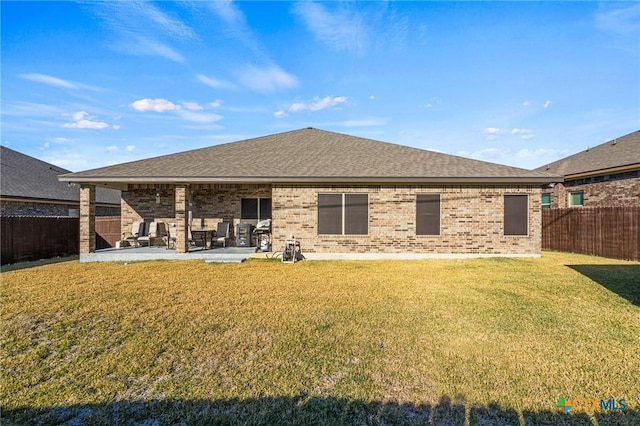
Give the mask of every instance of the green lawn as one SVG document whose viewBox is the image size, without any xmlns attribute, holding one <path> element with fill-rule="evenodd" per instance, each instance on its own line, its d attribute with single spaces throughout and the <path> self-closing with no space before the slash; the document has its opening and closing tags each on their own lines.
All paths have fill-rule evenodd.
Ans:
<svg viewBox="0 0 640 426">
<path fill-rule="evenodd" d="M 66 262 L 1 273 L 1 300 L 2 424 L 198 424 L 205 421 L 222 424 L 640 424 L 640 264 L 578 255 L 545 252 L 540 259 L 486 259 L 464 260 L 301 262 L 293 265 L 259 259 L 233 265 L 190 262 L 92 263 Z M 626 399 L 627 411 L 573 410 L 568 414 L 558 413 L 554 406 L 559 397 L 567 399 Z"/>
</svg>

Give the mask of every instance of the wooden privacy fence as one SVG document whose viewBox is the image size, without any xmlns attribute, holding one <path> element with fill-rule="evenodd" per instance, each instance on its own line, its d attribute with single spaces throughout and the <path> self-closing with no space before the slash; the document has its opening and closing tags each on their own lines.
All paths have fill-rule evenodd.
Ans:
<svg viewBox="0 0 640 426">
<path fill-rule="evenodd" d="M 71 217 L 1 217 L 1 264 L 38 260 L 59 256 L 77 255 L 79 251 L 79 219 Z"/>
<path fill-rule="evenodd" d="M 79 218 L 69 217 L 0 217 L 1 226 L 0 233 L 1 247 L 0 260 L 2 265 L 6 264 L 44 259 L 61 256 L 77 255 L 79 251 Z M 101 249 L 115 246 L 115 242 L 121 238 L 120 227 L 120 216 L 98 216 L 95 223 L 96 235 L 96 248 Z"/>
<path fill-rule="evenodd" d="M 557 209 L 543 209 L 542 214 L 542 249 L 563 251 L 636 261 L 640 260 L 640 206 L 628 207 L 575 208 Z"/>
<path fill-rule="evenodd" d="M 121 240 L 122 237 L 121 232 L 121 220 L 120 216 L 97 216 L 95 225 L 96 239 L 96 248 L 101 249 L 115 247 L 117 241 Z"/>
</svg>

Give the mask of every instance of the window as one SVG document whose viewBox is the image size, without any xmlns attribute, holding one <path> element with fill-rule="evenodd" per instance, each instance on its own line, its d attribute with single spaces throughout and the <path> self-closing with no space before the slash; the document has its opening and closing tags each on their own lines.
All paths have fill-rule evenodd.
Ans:
<svg viewBox="0 0 640 426">
<path fill-rule="evenodd" d="M 582 191 L 578 191 L 574 192 L 569 193 L 569 206 L 572 207 L 576 207 L 583 206 L 584 204 L 584 195 Z"/>
<path fill-rule="evenodd" d="M 259 220 L 271 219 L 272 213 L 272 207 L 271 198 L 241 198 L 241 219 L 256 220 L 261 221 Z"/>
<path fill-rule="evenodd" d="M 71 217 L 78 217 L 80 216 L 79 211 L 80 211 L 79 208 L 69 208 L 68 211 L 68 216 Z"/>
<path fill-rule="evenodd" d="M 547 209 L 551 208 L 551 194 L 549 193 L 543 193 L 542 195 L 541 202 L 541 206 L 543 209 Z"/>
<path fill-rule="evenodd" d="M 528 195 L 524 194 L 519 194 L 515 195 L 504 195 L 504 235 L 528 235 Z"/>
<path fill-rule="evenodd" d="M 418 194 L 416 201 L 416 235 L 440 235 L 440 194 Z"/>
<path fill-rule="evenodd" d="M 318 194 L 318 234 L 351 235 L 368 235 L 368 194 L 340 193 L 331 193 L 329 194 Z"/>
</svg>

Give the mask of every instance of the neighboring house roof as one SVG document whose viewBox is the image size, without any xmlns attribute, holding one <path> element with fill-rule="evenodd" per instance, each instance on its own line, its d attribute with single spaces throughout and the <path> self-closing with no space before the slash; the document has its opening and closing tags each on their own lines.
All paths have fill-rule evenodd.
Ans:
<svg viewBox="0 0 640 426">
<path fill-rule="evenodd" d="M 252 139 L 137 161 L 60 176 L 63 181 L 104 183 L 108 182 L 201 183 L 254 183 L 357 182 L 508 182 L 547 183 L 559 179 L 544 172 L 528 170 L 485 162 L 337 133 L 310 128 L 306 128 Z"/>
<path fill-rule="evenodd" d="M 69 185 L 58 180 L 58 175 L 69 173 L 70 171 L 26 155 L 6 147 L 0 145 L 0 195 L 5 198 L 12 198 L 68 202 L 79 202 L 79 187 Z M 101 204 L 107 204 L 120 205 L 120 191 L 106 188 L 98 188 L 96 195 L 96 201 Z"/>
<path fill-rule="evenodd" d="M 565 158 L 535 169 L 538 171 L 544 171 L 549 173 L 562 175 L 566 177 L 574 175 L 603 174 L 603 173 L 627 170 L 640 168 L 640 130 L 639 130 L 588 149 Z"/>
</svg>

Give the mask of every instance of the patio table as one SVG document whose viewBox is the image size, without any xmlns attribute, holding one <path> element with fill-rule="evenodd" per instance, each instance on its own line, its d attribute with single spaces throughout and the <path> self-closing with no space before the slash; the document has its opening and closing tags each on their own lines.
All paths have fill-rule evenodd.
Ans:
<svg viewBox="0 0 640 426">
<path fill-rule="evenodd" d="M 193 229 L 191 230 L 192 238 L 195 241 L 202 241 L 203 245 L 203 249 L 207 249 L 211 247 L 207 247 L 207 242 L 211 240 L 208 237 L 208 235 L 213 235 L 214 232 L 215 234 L 215 230 L 209 229 L 199 229 L 195 230 Z"/>
</svg>

